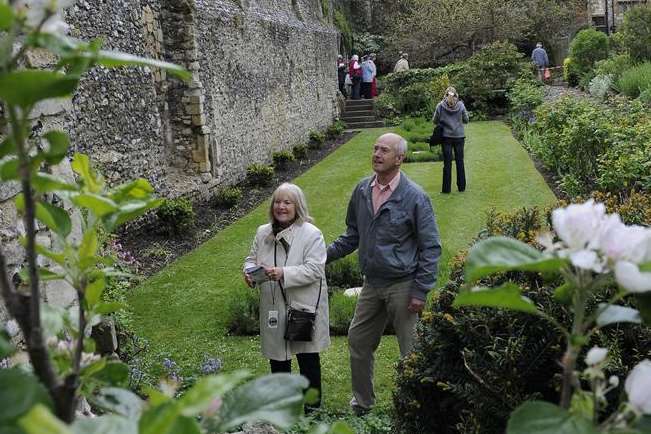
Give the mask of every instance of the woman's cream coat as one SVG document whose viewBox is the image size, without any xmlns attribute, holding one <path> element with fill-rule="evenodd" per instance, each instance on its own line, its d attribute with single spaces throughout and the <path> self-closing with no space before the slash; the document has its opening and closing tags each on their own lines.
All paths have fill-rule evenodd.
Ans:
<svg viewBox="0 0 651 434">
<path fill-rule="evenodd" d="M 262 352 L 265 357 L 275 360 L 289 360 L 294 354 L 320 352 L 330 344 L 329 329 L 328 290 L 325 277 L 326 248 L 323 236 L 320 230 L 310 223 L 294 224 L 274 236 L 271 224 L 262 225 L 258 229 L 249 254 L 245 261 L 244 268 L 257 265 L 284 267 L 282 283 L 288 303 L 294 308 L 314 312 L 320 292 L 320 298 L 312 342 L 286 342 L 283 337 L 286 324 L 286 307 L 278 282 L 268 281 L 257 286 L 260 292 L 260 329 Z M 289 247 L 287 254 L 280 239 L 284 239 Z M 269 321 L 270 317 L 277 318 L 277 322 Z M 274 249 L 277 254 L 274 262 Z"/>
</svg>

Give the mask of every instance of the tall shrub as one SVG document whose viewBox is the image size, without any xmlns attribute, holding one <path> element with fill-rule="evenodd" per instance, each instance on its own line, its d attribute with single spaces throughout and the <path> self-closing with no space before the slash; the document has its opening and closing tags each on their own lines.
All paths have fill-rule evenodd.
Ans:
<svg viewBox="0 0 651 434">
<path fill-rule="evenodd" d="M 569 54 L 572 64 L 581 80 L 589 80 L 592 76 L 592 71 L 596 61 L 608 58 L 608 39 L 607 35 L 592 28 L 582 30 L 575 36 L 570 45 Z"/>
<path fill-rule="evenodd" d="M 651 4 L 634 7 L 625 13 L 624 17 L 624 21 L 620 29 L 624 47 L 633 59 L 640 62 L 651 60 Z"/>
</svg>

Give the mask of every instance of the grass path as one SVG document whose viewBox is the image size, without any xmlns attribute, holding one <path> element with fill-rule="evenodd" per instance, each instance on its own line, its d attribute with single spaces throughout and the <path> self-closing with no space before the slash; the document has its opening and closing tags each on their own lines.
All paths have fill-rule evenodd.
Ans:
<svg viewBox="0 0 651 434">
<path fill-rule="evenodd" d="M 257 226 L 265 221 L 268 203 L 264 203 L 248 215 L 222 231 L 212 239 L 147 280 L 130 294 L 129 302 L 134 314 L 134 332 L 149 341 L 149 350 L 144 361 L 144 368 L 153 375 L 158 375 L 163 357 L 173 357 L 186 374 L 197 371 L 205 355 L 222 358 L 225 370 L 247 368 L 257 373 L 268 372 L 267 361 L 260 356 L 257 338 L 224 337 L 227 294 L 234 288 L 243 286 L 239 270 Z M 526 153 L 513 138 L 507 126 L 498 121 L 473 123 L 468 126 L 466 148 L 467 192 L 440 195 L 442 163 L 413 163 L 403 166 L 404 171 L 428 192 L 432 200 L 440 229 L 444 248 L 439 277 L 440 284 L 448 273 L 447 261 L 466 246 L 482 227 L 485 211 L 492 207 L 502 210 L 553 203 L 554 197 Z M 305 190 L 311 212 L 328 242 L 332 242 L 343 230 L 346 208 L 350 193 L 357 182 L 370 173 L 370 155 L 375 138 L 390 129 L 373 129 L 364 131 L 294 181 Z M 322 355 L 325 406 L 332 411 L 345 410 L 349 396 L 349 380 L 348 353 L 345 338 L 334 338 L 332 347 Z M 390 405 L 393 371 L 398 354 L 395 338 L 385 336 L 376 357 L 376 387 L 380 406 Z"/>
</svg>

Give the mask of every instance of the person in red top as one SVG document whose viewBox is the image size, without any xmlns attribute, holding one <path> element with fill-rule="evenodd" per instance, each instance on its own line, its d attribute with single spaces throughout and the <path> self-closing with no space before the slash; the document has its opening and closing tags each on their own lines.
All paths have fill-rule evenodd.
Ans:
<svg viewBox="0 0 651 434">
<path fill-rule="evenodd" d="M 360 99 L 360 92 L 362 77 L 362 70 L 358 55 L 353 55 L 349 63 L 349 74 L 353 83 L 352 88 L 352 99 Z"/>
</svg>

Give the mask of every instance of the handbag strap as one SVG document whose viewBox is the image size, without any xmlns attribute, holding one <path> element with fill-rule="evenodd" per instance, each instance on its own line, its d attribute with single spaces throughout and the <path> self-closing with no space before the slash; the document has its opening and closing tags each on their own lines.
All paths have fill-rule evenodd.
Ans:
<svg viewBox="0 0 651 434">
<path fill-rule="evenodd" d="M 286 296 L 283 285 L 282 284 L 279 279 L 278 284 L 281 290 L 281 294 L 282 294 L 286 307 L 290 307 L 288 302 Z M 319 293 L 317 301 L 315 308 L 315 313 L 317 312 L 320 301 L 321 294 L 322 290 L 322 283 L 323 279 L 321 278 L 320 280 Z M 274 240 L 274 266 L 277 266 L 277 248 L 278 242 Z M 285 248 L 284 244 L 282 248 Z M 287 255 L 287 251 L 286 249 L 286 253 Z"/>
</svg>

